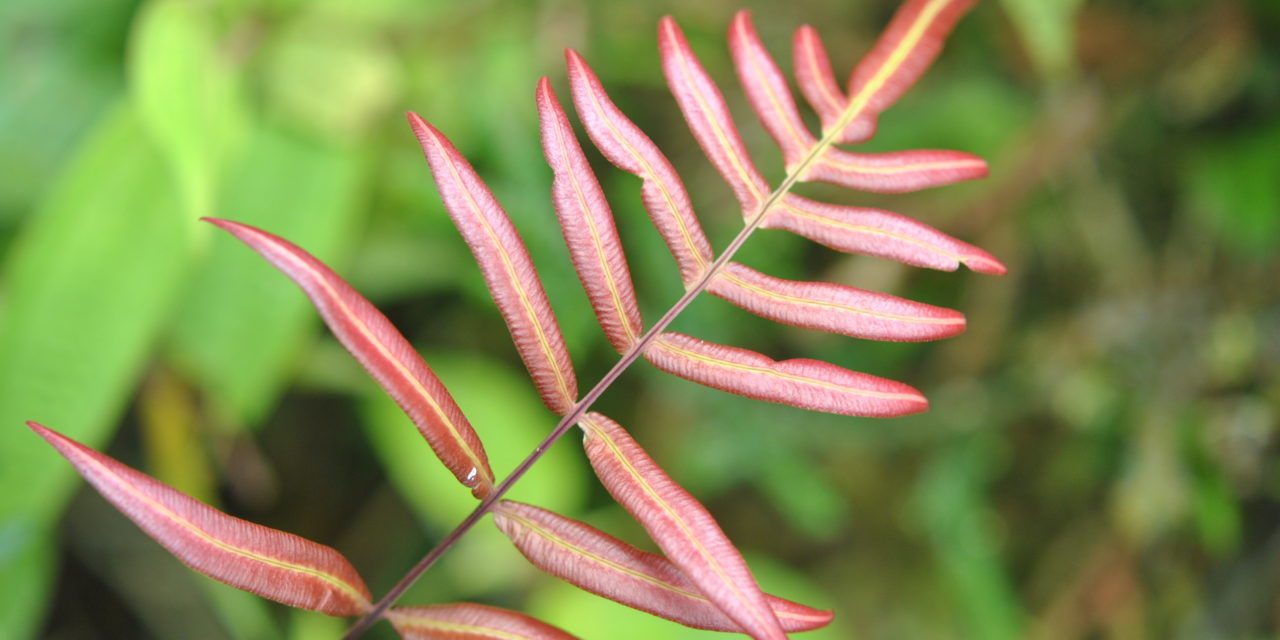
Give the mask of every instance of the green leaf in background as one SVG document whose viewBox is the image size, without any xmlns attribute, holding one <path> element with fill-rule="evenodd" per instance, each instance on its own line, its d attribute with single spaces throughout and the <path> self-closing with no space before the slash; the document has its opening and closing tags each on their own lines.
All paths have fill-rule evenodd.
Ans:
<svg viewBox="0 0 1280 640">
<path fill-rule="evenodd" d="M 155 333 L 169 311 L 187 267 L 189 240 L 176 189 L 165 179 L 164 159 L 147 141 L 139 121 L 127 107 L 117 107 L 103 119 L 18 240 L 4 275 L 4 302 L 0 314 L 0 486 L 5 487 L 0 504 L 0 629 L 22 638 L 43 614 L 39 607 L 11 608 L 41 586 L 32 554 L 44 554 L 49 522 L 60 510 L 74 485 L 75 471 L 59 461 L 22 426 L 26 419 L 44 422 L 93 447 L 102 447 L 136 382 Z"/>
<path fill-rule="evenodd" d="M 181 186 L 185 205 L 193 220 L 211 212 L 219 167 L 227 152 L 234 148 L 246 117 L 238 100 L 233 69 L 218 47 L 211 5 L 180 0 L 155 0 L 144 7 L 131 36 L 128 71 L 130 96 L 146 130 L 169 161 Z"/>
<path fill-rule="evenodd" d="M 319 321 L 306 298 L 299 293 L 296 286 L 253 252 L 210 226 L 206 257 L 196 269 L 190 288 L 176 316 L 171 345 L 175 359 L 213 401 L 218 417 L 239 428 L 259 424 L 284 388 L 293 362 L 307 342 Z M 354 239 L 352 232 L 363 175 L 361 155 L 349 146 L 305 137 L 264 123 L 245 146 L 242 158 L 227 175 L 217 209 L 218 216 L 260 227 L 295 242 L 326 262 L 346 254 Z"/>
<path fill-rule="evenodd" d="M 337 3 L 327 6 L 319 3 L 309 5 L 275 31 L 264 52 L 263 83 L 268 110 L 271 115 L 313 136 L 334 140 L 357 140 L 376 125 L 401 117 L 391 106 L 396 103 L 400 89 L 395 60 L 388 45 L 378 33 L 351 15 L 350 10 L 361 3 Z"/>
<path fill-rule="evenodd" d="M 1021 37 L 1023 45 L 1028 51 L 1037 70 L 1043 78 L 1051 83 L 1056 83 L 1066 79 L 1074 69 L 1075 62 L 1076 14 L 1084 0 L 1003 0 L 1002 4 Z"/>
<path fill-rule="evenodd" d="M 1228 247 L 1254 257 L 1265 258 L 1273 255 L 1280 238 L 1280 155 L 1280 120 L 1228 137 L 1223 137 L 1195 146 L 1187 166 L 1183 183 L 1187 190 L 1187 199 L 1199 223 L 1209 230 L 1219 234 Z"/>
<path fill-rule="evenodd" d="M 973 437 L 942 450 L 920 478 L 913 501 L 914 515 L 923 530 L 928 532 L 944 580 L 969 624 L 968 631 L 961 636 L 994 640 L 1009 640 L 1020 637 L 1023 624 L 1021 610 L 1001 556 L 995 529 L 989 519 L 992 515 L 985 496 L 985 486 L 992 471 L 994 453 L 990 439 Z"/>
</svg>

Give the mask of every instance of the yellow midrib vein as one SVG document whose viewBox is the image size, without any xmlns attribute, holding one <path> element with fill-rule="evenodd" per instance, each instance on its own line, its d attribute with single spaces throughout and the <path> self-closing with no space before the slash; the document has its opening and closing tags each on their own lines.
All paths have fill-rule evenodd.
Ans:
<svg viewBox="0 0 1280 640">
<path fill-rule="evenodd" d="M 458 428 L 438 404 L 433 396 L 402 362 L 391 354 L 384 343 L 376 338 L 365 322 L 353 311 L 322 275 L 301 259 L 283 250 L 280 255 L 309 274 L 311 281 L 316 283 L 324 289 L 326 294 L 325 298 L 333 302 L 344 317 L 348 319 L 362 337 L 375 348 L 384 361 L 390 362 L 401 378 L 408 381 L 420 398 L 424 399 L 471 462 L 476 471 L 487 479 L 487 484 L 492 484 L 493 479 L 487 465 L 480 460 L 479 456 L 462 436 Z"/>
<path fill-rule="evenodd" d="M 112 480 L 113 484 L 137 500 L 148 506 L 150 510 L 161 515 L 207 543 L 221 549 L 270 566 L 318 578 L 336 588 L 353 600 L 367 608 L 370 604 L 366 597 L 352 586 L 336 576 L 312 567 L 293 564 L 277 558 L 262 555 L 247 549 L 230 544 L 212 536 L 175 512 L 139 490 L 113 470 L 94 458 L 76 450 L 75 456 L 94 466 L 99 472 Z M 228 518 L 234 517 L 226 514 L 218 514 Z"/>
<path fill-rule="evenodd" d="M 611 454 L 624 468 L 628 474 L 680 530 L 684 538 L 694 546 L 697 552 L 716 574 L 720 581 L 730 589 L 738 601 L 743 604 L 752 617 L 765 627 L 776 626 L 777 621 L 770 625 L 768 619 L 762 619 L 750 600 L 738 587 L 736 581 L 729 577 L 714 555 L 702 545 L 701 540 L 690 530 L 684 518 L 677 514 L 669 504 L 658 495 L 656 491 L 622 453 L 617 444 L 604 433 L 604 429 L 598 425 L 589 417 L 584 417 L 583 422 L 587 424 L 601 441 L 607 446 Z"/>
<path fill-rule="evenodd" d="M 481 226 L 502 263 L 511 287 L 516 293 L 520 301 L 522 309 L 534 331 L 548 366 L 552 371 L 563 400 L 570 406 L 577 400 L 569 390 L 569 385 L 537 315 L 510 258 L 496 233 L 490 225 L 470 190 L 466 186 L 454 162 L 441 143 L 436 137 L 432 135 L 432 140 L 436 144 L 438 152 L 449 170 L 458 190 L 464 195 L 469 204 L 473 217 Z"/>
</svg>

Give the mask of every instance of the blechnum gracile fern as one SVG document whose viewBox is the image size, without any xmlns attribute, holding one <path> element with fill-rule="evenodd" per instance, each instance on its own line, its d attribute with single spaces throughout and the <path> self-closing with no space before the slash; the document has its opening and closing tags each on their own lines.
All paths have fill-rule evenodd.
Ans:
<svg viewBox="0 0 1280 640">
<path fill-rule="evenodd" d="M 642 320 L 611 213 L 568 119 L 546 77 L 536 87 L 543 147 L 554 176 L 552 198 L 572 260 L 605 335 L 622 358 L 594 387 L 579 396 L 572 363 L 530 257 L 502 208 L 449 139 L 413 112 L 409 116 L 447 210 L 469 245 L 544 403 L 563 419 L 538 447 L 500 483 L 496 481 L 479 438 L 440 380 L 384 316 L 324 264 L 284 239 L 234 221 L 209 220 L 249 245 L 302 287 L 336 336 L 408 414 L 439 458 L 480 502 L 473 512 L 376 604 L 352 565 L 333 548 L 228 516 L 34 422 L 28 424 L 62 453 L 104 496 L 189 566 L 213 578 L 286 604 L 338 616 L 361 616 L 346 637 L 356 637 L 383 617 L 407 638 L 567 638 L 568 634 L 518 613 L 482 605 L 391 606 L 408 587 L 486 513 L 534 565 L 586 590 L 685 625 L 773 639 L 826 625 L 833 615 L 762 593 L 742 558 L 703 506 L 663 472 L 620 425 L 589 409 L 625 369 L 642 356 L 663 371 L 731 393 L 823 412 L 865 416 L 899 416 L 926 409 L 925 397 L 909 386 L 813 360 L 775 361 L 761 354 L 666 331 L 672 320 L 704 291 L 776 322 L 877 340 L 912 341 L 937 339 L 962 332 L 965 319 L 957 312 L 837 284 L 782 281 L 731 261 L 738 249 L 760 227 L 788 230 L 830 247 L 938 269 L 1003 273 L 1004 267 L 988 254 L 903 216 L 879 210 L 821 203 L 792 194 L 795 183 L 817 180 L 866 191 L 898 193 L 981 177 L 987 172 L 983 160 L 955 151 L 848 152 L 835 145 L 864 142 L 874 134 L 877 116 L 915 82 L 940 51 L 944 39 L 974 0 L 908 0 L 851 75 L 847 93 L 837 84 L 821 41 L 812 26 L 798 28 L 793 44 L 796 83 L 822 122 L 820 138 L 806 129 L 781 71 L 759 40 L 747 12 L 738 13 L 728 32 L 736 72 L 757 118 L 782 151 L 787 175 L 772 189 L 752 164 L 721 94 L 670 17 L 660 21 L 658 38 L 665 78 L 697 142 L 734 192 L 743 212 L 745 228 L 717 255 L 712 252 L 677 173 L 651 140 L 616 108 L 581 55 L 567 50 L 568 79 L 575 109 L 592 142 L 611 163 L 641 178 L 644 205 L 676 261 L 687 292 L 660 318 L 647 326 Z M 582 428 L 587 457 L 606 490 L 644 526 L 663 555 L 645 552 L 582 523 L 534 506 L 502 500 L 508 489 L 573 425 Z"/>
</svg>

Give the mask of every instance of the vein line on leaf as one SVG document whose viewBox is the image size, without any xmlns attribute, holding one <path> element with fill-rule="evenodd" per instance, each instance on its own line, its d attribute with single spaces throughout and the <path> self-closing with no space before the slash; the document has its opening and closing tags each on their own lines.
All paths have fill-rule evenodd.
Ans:
<svg viewBox="0 0 1280 640">
<path fill-rule="evenodd" d="M 537 315 L 509 255 L 504 246 L 476 201 L 473 194 L 461 177 L 453 159 L 432 132 L 431 138 L 445 162 L 455 183 L 466 198 L 470 206 L 473 216 L 481 226 L 502 263 L 510 284 L 517 294 L 522 308 L 537 338 L 545 360 L 555 376 L 557 385 L 563 399 L 571 406 L 576 399 L 569 391 L 569 385 Z"/>
<path fill-rule="evenodd" d="M 659 340 L 653 344 L 671 352 L 680 357 L 701 362 L 713 366 L 732 370 L 759 374 L 832 390 L 870 397 L 897 400 L 920 400 L 918 395 L 878 391 L 849 387 L 817 379 L 760 367 L 732 362 L 693 352 L 677 346 L 666 340 Z"/>
<path fill-rule="evenodd" d="M 614 138 L 641 166 L 646 177 L 642 179 L 655 185 L 661 194 L 667 208 L 678 227 L 690 255 L 696 263 L 700 273 L 705 273 L 708 265 L 706 260 L 698 249 L 678 208 L 664 181 L 660 180 L 647 159 L 634 148 L 618 130 L 613 120 L 605 111 L 594 91 L 589 91 L 588 94 L 598 117 L 606 124 Z"/>
<path fill-rule="evenodd" d="M 722 584 L 729 588 L 738 602 L 742 604 L 756 621 L 766 627 L 770 626 L 767 620 L 761 618 L 756 609 L 738 587 L 736 581 L 729 577 L 717 558 L 703 545 L 701 539 L 688 529 L 688 523 L 664 500 L 657 494 L 656 490 L 640 473 L 625 456 L 616 442 L 605 433 L 603 429 L 589 416 L 584 416 L 581 422 L 589 427 L 591 431 L 609 450 L 611 454 L 633 480 L 644 492 L 676 525 L 685 539 L 695 548 L 697 552 L 716 574 Z"/>
<path fill-rule="evenodd" d="M 690 68 L 691 64 L 688 58 L 691 53 L 686 48 L 675 45 L 677 36 L 669 35 L 673 43 L 679 67 L 690 93 L 692 94 L 724 153 L 728 157 L 740 179 L 758 202 L 762 196 L 757 185 L 746 169 L 746 164 L 737 154 L 713 112 L 708 106 L 703 92 L 694 78 Z M 674 21 L 669 21 L 663 25 L 671 35 L 674 26 Z"/>
<path fill-rule="evenodd" d="M 108 467 L 92 457 L 76 451 L 77 457 L 93 466 L 99 472 L 111 479 L 115 485 L 146 505 L 152 510 L 204 541 L 223 550 L 263 564 L 317 578 L 333 586 L 366 609 L 370 606 L 369 601 L 358 590 L 342 579 L 314 567 L 296 564 L 234 545 L 214 537 L 188 520 L 134 487 L 133 484 Z M 220 514 L 233 519 L 229 514 Z"/>
<path fill-rule="evenodd" d="M 390 353 L 383 342 L 377 338 L 359 316 L 353 312 L 346 302 L 332 287 L 323 276 L 305 262 L 287 252 L 281 252 L 281 255 L 297 267 L 305 271 L 311 276 L 311 280 L 323 287 L 331 300 L 338 306 L 343 316 L 349 320 L 363 337 L 371 343 L 381 356 L 390 362 L 403 379 L 409 381 L 418 395 L 425 400 L 432 410 L 445 426 L 455 442 L 461 447 L 479 474 L 489 474 L 488 467 L 462 436 L 457 427 L 435 400 L 436 399 L 404 365 L 401 361 Z"/>
<path fill-rule="evenodd" d="M 580 183 L 571 158 L 566 137 L 567 133 L 563 128 L 559 119 L 553 115 L 554 125 L 561 156 L 567 168 L 566 173 L 571 184 L 581 212 L 590 234 L 593 248 L 603 276 L 609 290 L 614 313 L 617 317 L 617 321 L 625 333 L 628 345 L 633 344 L 637 337 L 634 328 L 629 320 L 602 241 L 593 214 L 593 210 L 588 204 L 586 195 Z"/>
<path fill-rule="evenodd" d="M 789 295 L 775 291 L 761 288 L 742 279 L 727 271 L 721 271 L 718 276 L 723 278 L 740 287 L 754 292 L 760 295 L 789 303 L 811 306 L 824 307 L 890 320 L 900 321 L 923 324 L 963 324 L 963 320 L 955 318 L 935 318 L 901 315 L 875 311 L 844 304 Z"/>
</svg>

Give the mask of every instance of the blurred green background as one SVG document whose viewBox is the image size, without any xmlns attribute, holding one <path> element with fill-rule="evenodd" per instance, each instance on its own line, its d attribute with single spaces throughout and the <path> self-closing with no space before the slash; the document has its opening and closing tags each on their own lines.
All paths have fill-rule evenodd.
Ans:
<svg viewBox="0 0 1280 640">
<path fill-rule="evenodd" d="M 444 2 L 437 0 L 5 0 L 0 14 L 0 638 L 335 638 L 347 623 L 264 603 L 188 571 L 95 495 L 22 421 L 39 420 L 237 515 L 338 547 L 381 594 L 471 507 L 469 494 L 449 478 L 405 419 L 321 326 L 301 293 L 254 254 L 196 218 L 209 214 L 255 224 L 294 240 L 345 274 L 422 350 L 477 426 L 502 477 L 556 422 L 535 397 L 469 254 L 445 216 L 402 111 L 416 110 L 451 137 L 508 207 L 539 265 L 586 387 L 614 362 L 567 261 L 548 199 L 550 176 L 539 150 L 533 86 L 543 74 L 566 96 L 561 49 L 572 45 L 591 62 L 622 109 L 650 133 L 683 173 L 714 246 L 723 246 L 741 223 L 730 193 L 699 153 L 664 86 L 654 45 L 658 17 L 674 13 L 726 95 L 761 168 L 776 180 L 782 163 L 743 103 L 723 40 L 734 9 L 752 7 L 764 42 L 788 68 L 791 30 L 805 21 L 819 26 L 841 77 L 894 11 L 892 0 L 761 2 Z M 838 281 L 962 309 L 969 332 L 938 344 L 882 344 L 776 326 L 712 299 L 697 301 L 675 328 L 781 357 L 813 357 L 911 383 L 931 397 L 931 412 L 897 420 L 836 418 L 736 398 L 636 367 L 597 406 L 623 423 L 677 479 L 709 505 L 771 592 L 837 611 L 835 624 L 811 638 L 1280 638 L 1280 256 L 1280 4 L 1270 0 L 988 0 L 963 20 L 934 70 L 884 118 L 872 149 L 959 148 L 988 158 L 992 177 L 975 183 L 886 198 L 805 185 L 814 198 L 898 210 L 993 252 L 1011 268 L 1004 278 L 931 272 L 832 252 L 774 231 L 757 234 L 741 257 L 774 276 Z M 534 570 L 485 522 L 400 602 L 412 604 L 471 599 L 524 610 L 587 638 L 711 638 L 579 592 Z M 576 516 L 640 545 L 645 534 L 599 490 L 571 437 L 520 483 L 513 496 Z M 637 180 L 608 168 L 591 149 L 614 208 L 648 319 L 654 318 L 681 293 L 676 269 L 639 206 Z"/>
</svg>

